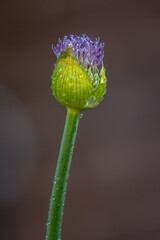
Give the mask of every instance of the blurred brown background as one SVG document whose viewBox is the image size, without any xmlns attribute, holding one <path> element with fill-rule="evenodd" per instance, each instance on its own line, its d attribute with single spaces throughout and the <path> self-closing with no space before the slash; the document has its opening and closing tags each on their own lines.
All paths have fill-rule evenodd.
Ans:
<svg viewBox="0 0 160 240">
<path fill-rule="evenodd" d="M 52 183 L 64 125 L 66 109 L 57 103 L 51 93 L 51 75 L 56 59 L 51 49 L 51 43 L 56 44 L 58 37 L 71 34 L 80 35 L 84 33 L 93 38 L 99 36 L 105 43 L 105 54 L 104 63 L 108 80 L 108 92 L 100 106 L 96 109 L 86 112 L 80 122 L 71 169 L 67 194 L 64 217 L 62 239 L 69 240 L 160 240 L 160 96 L 160 2 L 155 0 L 149 1 L 141 0 L 137 1 L 117 0 L 83 0 L 79 1 L 65 0 L 46 1 L 38 0 L 29 1 L 23 0 L 8 1 L 2 0 L 0 4 L 0 102 L 0 213 L 1 239 L 10 240 L 33 240 L 45 239 L 46 224 Z"/>
</svg>

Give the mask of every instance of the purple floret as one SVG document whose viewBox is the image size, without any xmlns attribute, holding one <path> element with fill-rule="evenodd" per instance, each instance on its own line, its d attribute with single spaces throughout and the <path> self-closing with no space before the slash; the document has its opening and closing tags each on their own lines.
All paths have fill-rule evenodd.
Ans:
<svg viewBox="0 0 160 240">
<path fill-rule="evenodd" d="M 100 42 L 100 38 L 96 38 L 95 41 L 91 40 L 92 39 L 84 35 L 80 36 L 72 35 L 68 36 L 66 36 L 62 39 L 64 40 L 59 39 L 58 44 L 55 46 L 52 45 L 53 52 L 54 52 L 57 58 L 61 55 L 61 53 L 65 50 L 70 46 L 71 46 L 76 57 L 80 65 L 84 67 L 87 70 L 91 67 L 94 73 L 98 72 L 101 70 L 103 62 L 104 52 L 104 43 L 102 42 Z"/>
</svg>

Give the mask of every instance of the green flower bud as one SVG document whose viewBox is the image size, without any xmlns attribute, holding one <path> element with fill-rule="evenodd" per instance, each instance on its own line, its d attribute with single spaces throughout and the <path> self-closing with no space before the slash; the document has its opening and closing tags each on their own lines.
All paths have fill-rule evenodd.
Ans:
<svg viewBox="0 0 160 240">
<path fill-rule="evenodd" d="M 107 79 L 105 75 L 105 70 L 103 66 L 102 58 L 97 58 L 103 56 L 102 45 L 95 46 L 98 40 L 99 44 L 99 39 L 92 43 L 89 37 L 86 43 L 86 37 L 81 37 L 77 37 L 73 36 L 74 40 L 78 38 L 78 43 L 82 45 L 83 42 L 83 49 L 82 46 L 78 46 L 78 51 L 74 45 L 75 43 L 77 47 L 77 41 L 76 43 L 70 40 L 71 41 L 67 44 L 60 47 L 60 43 L 55 50 L 55 47 L 53 51 L 57 53 L 58 46 L 61 51 L 59 51 L 58 59 L 53 72 L 52 77 L 52 86 L 53 94 L 58 102 L 68 107 L 81 110 L 85 110 L 90 109 L 95 107 L 102 101 L 103 97 L 106 92 L 106 85 Z M 97 55 L 91 54 L 97 49 Z M 89 50 L 88 50 L 89 44 L 91 45 Z M 86 45 L 84 47 L 84 40 Z M 64 40 L 66 44 L 66 39 L 64 39 Z M 87 51 L 90 51 L 89 54 Z M 91 42 L 90 44 L 89 39 Z"/>
</svg>

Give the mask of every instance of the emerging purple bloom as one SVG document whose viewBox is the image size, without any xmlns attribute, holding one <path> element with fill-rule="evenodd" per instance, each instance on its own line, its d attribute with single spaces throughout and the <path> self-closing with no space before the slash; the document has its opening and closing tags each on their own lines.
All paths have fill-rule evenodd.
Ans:
<svg viewBox="0 0 160 240">
<path fill-rule="evenodd" d="M 84 35 L 80 36 L 73 35 L 67 36 L 64 37 L 63 40 L 60 40 L 59 38 L 58 44 L 55 46 L 52 45 L 52 48 L 54 53 L 57 57 L 58 58 L 64 50 L 65 50 L 69 47 L 72 47 L 72 49 L 80 65 L 86 69 L 87 70 L 91 68 L 93 73 L 98 73 L 101 71 L 103 63 L 104 51 L 104 43 L 102 42 L 100 42 L 100 38 L 96 38 L 94 42 L 92 39 Z"/>
</svg>

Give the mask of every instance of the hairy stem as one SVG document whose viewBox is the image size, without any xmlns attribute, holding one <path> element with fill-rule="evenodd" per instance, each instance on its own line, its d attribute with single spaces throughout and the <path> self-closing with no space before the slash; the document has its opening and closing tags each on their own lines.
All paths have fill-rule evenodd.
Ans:
<svg viewBox="0 0 160 240">
<path fill-rule="evenodd" d="M 47 229 L 46 236 L 46 240 L 60 240 L 61 238 L 61 231 L 63 214 L 64 204 L 69 173 L 72 156 L 74 147 L 77 130 L 80 116 L 80 111 L 68 108 L 67 109 L 67 115 L 61 145 L 59 154 L 58 161 L 55 174 L 53 186 L 50 202 L 50 204 L 48 216 Z"/>
</svg>

